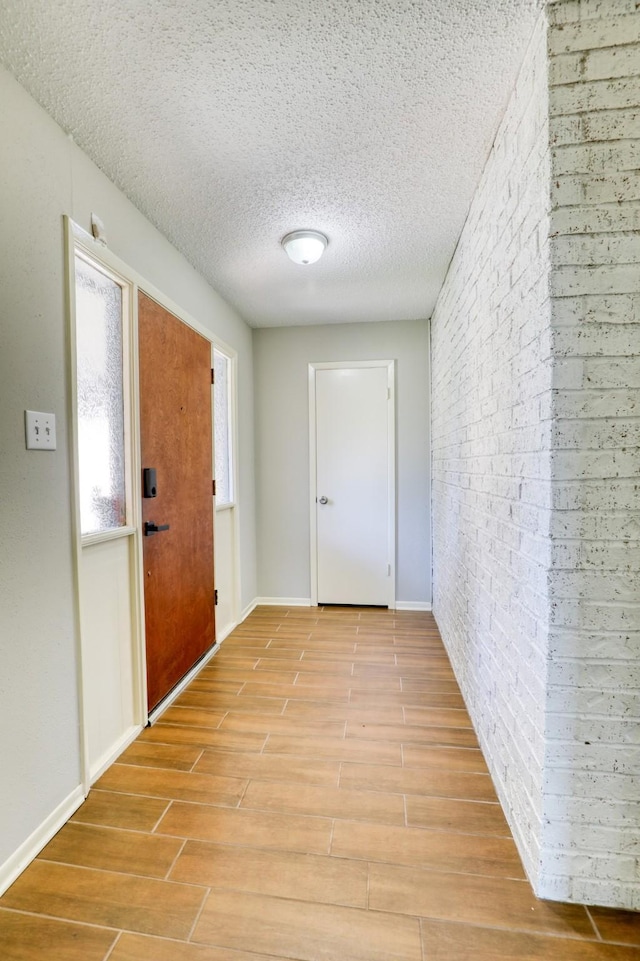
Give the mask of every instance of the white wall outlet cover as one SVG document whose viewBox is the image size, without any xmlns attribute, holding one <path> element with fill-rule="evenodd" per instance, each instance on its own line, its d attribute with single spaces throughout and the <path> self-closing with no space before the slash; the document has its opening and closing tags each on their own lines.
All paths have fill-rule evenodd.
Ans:
<svg viewBox="0 0 640 961">
<path fill-rule="evenodd" d="M 25 424 L 26 448 L 30 450 L 56 450 L 56 431 L 55 416 L 53 413 L 49 413 L 25 410 Z"/>
</svg>

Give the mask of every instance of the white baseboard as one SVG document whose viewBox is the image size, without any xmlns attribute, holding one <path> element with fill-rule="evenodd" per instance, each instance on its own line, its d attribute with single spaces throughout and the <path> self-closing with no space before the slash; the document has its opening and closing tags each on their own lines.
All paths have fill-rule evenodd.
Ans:
<svg viewBox="0 0 640 961">
<path fill-rule="evenodd" d="M 431 603 L 424 602 L 396 601 L 395 605 L 395 609 L 401 611 L 432 612 L 432 607 Z"/>
<path fill-rule="evenodd" d="M 232 622 L 220 631 L 216 631 L 216 641 L 218 645 L 222 644 L 222 643 L 232 632 L 237 626 L 237 622 Z"/>
<path fill-rule="evenodd" d="M 240 619 L 238 623 L 242 623 L 253 611 L 257 605 L 257 599 L 254 599 L 250 604 L 245 607 L 241 614 Z"/>
<path fill-rule="evenodd" d="M 136 738 L 142 730 L 142 725 L 134 725 L 125 731 L 115 744 L 110 747 L 90 768 L 89 774 L 91 786 L 116 760 L 119 756 Z"/>
<path fill-rule="evenodd" d="M 258 597 L 242 612 L 241 621 L 245 619 L 257 606 L 312 607 L 311 598 L 281 597 Z M 396 601 L 393 609 L 401 611 L 432 612 L 432 607 L 431 603 L 419 601 Z"/>
<path fill-rule="evenodd" d="M 280 597 L 259 597 L 255 599 L 254 606 L 272 606 L 295 607 L 311 607 L 311 598 Z"/>
<path fill-rule="evenodd" d="M 202 658 L 182 679 L 171 691 L 160 704 L 155 707 L 149 714 L 148 719 L 149 724 L 153 725 L 170 706 L 188 685 L 193 680 L 220 649 L 220 643 L 218 639 L 213 646 Z"/>
<path fill-rule="evenodd" d="M 0 896 L 4 893 L 65 823 L 84 801 L 85 797 L 81 784 L 70 793 L 39 826 L 0 867 Z"/>
</svg>

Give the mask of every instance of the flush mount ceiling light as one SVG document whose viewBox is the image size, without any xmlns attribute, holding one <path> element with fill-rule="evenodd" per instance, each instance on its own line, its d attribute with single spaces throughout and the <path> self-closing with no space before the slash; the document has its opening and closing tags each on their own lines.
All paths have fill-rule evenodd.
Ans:
<svg viewBox="0 0 640 961">
<path fill-rule="evenodd" d="M 320 232 L 311 230 L 298 230 L 287 234 L 282 240 L 282 246 L 291 260 L 296 264 L 305 265 L 314 263 L 320 259 L 328 243 L 328 238 Z"/>
</svg>

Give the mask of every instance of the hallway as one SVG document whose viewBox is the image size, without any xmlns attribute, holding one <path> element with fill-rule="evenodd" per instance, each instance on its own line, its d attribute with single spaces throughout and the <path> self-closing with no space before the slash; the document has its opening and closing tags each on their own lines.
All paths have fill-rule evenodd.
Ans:
<svg viewBox="0 0 640 961">
<path fill-rule="evenodd" d="M 86 802 L 0 901 L 0 957 L 8 961 L 266 961 L 500 961 L 631 961 L 640 957 L 639 915 L 536 901 L 524 875 L 432 615 L 357 608 L 258 608 L 224 641 L 222 649 L 155 726 L 146 730 L 97 783 Z"/>
</svg>

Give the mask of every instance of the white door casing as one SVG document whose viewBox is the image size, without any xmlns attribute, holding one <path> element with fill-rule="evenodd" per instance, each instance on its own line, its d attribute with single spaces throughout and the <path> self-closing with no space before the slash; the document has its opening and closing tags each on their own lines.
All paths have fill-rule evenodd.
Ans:
<svg viewBox="0 0 640 961">
<path fill-rule="evenodd" d="M 141 476 L 138 415 L 139 401 L 137 351 L 137 296 L 140 289 L 228 355 L 234 366 L 232 409 L 233 450 L 237 450 L 237 401 L 235 395 L 236 352 L 70 219 L 65 216 L 67 290 L 70 362 L 70 401 L 69 422 L 72 462 L 71 498 L 73 525 L 75 604 L 79 670 L 78 677 L 82 781 L 85 796 L 94 780 L 112 763 L 148 720 L 146 701 L 145 640 L 140 485 L 131 480 Z M 78 470 L 78 422 L 76 389 L 75 252 L 85 255 L 99 270 L 112 274 L 126 286 L 131 320 L 127 340 L 131 363 L 124 385 L 129 464 L 130 526 L 100 534 L 81 536 Z M 228 584 L 233 596 L 230 607 L 237 619 L 240 606 L 238 499 L 236 494 L 229 525 L 229 535 L 217 551 L 219 569 L 233 570 Z M 98 604 L 95 591 L 101 591 Z"/>
<path fill-rule="evenodd" d="M 395 606 L 395 511 L 394 362 L 385 360 L 309 365 L 310 403 L 311 551 L 312 604 L 325 603 Z"/>
</svg>

